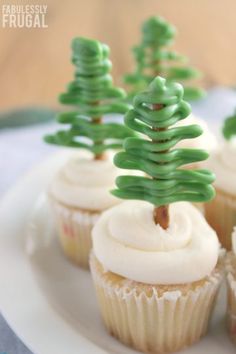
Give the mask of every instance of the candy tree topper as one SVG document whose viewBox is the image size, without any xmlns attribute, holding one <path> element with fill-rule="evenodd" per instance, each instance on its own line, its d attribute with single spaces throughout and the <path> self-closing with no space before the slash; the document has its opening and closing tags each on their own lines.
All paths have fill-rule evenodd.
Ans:
<svg viewBox="0 0 236 354">
<path fill-rule="evenodd" d="M 234 113 L 234 114 L 230 116 L 225 119 L 222 131 L 225 139 L 228 140 L 233 139 L 231 138 L 236 137 L 236 109 Z"/>
<path fill-rule="evenodd" d="M 177 80 L 183 82 L 187 80 L 196 78 L 201 76 L 200 72 L 194 68 L 188 67 L 182 65 L 183 61 L 186 61 L 186 57 L 179 55 L 180 54 L 165 48 L 173 42 L 176 32 L 175 28 L 164 19 L 160 17 L 152 17 L 145 21 L 142 27 L 142 36 L 141 43 L 133 48 L 133 52 L 136 64 L 136 68 L 134 73 L 125 75 L 124 78 L 125 83 L 132 85 L 133 89 L 130 95 L 131 97 L 135 94 L 145 89 L 148 84 L 152 81 L 152 79 L 158 75 L 162 76 L 171 81 Z M 185 87 L 185 99 L 190 100 L 198 99 L 204 96 L 205 92 L 199 88 L 193 87 Z M 174 66 L 170 64 L 174 61 Z"/>
<path fill-rule="evenodd" d="M 148 139 L 133 137 L 126 138 L 124 142 L 124 151 L 117 153 L 114 158 L 114 164 L 120 168 L 144 171 L 147 176 L 119 176 L 116 180 L 117 189 L 111 192 L 116 196 L 125 199 L 135 199 L 148 201 L 154 205 L 154 210 L 153 214 L 155 223 L 160 225 L 164 229 L 168 228 L 169 221 L 168 204 L 179 201 L 200 202 L 205 202 L 211 200 L 214 196 L 215 192 L 211 184 L 214 180 L 214 175 L 209 171 L 205 169 L 199 169 L 193 170 L 180 168 L 181 166 L 207 159 L 209 154 L 206 151 L 198 149 L 175 148 L 175 146 L 180 140 L 195 138 L 202 134 L 202 129 L 199 125 L 180 126 L 176 127 L 175 124 L 180 120 L 187 118 L 191 111 L 190 105 L 183 100 L 184 89 L 179 83 L 170 82 L 160 77 L 156 77 L 148 87 L 146 91 L 135 96 L 133 103 L 134 107 L 127 112 L 125 116 L 125 124 L 130 128 L 146 136 Z"/>
<path fill-rule="evenodd" d="M 103 115 L 111 113 L 125 113 L 129 106 L 125 103 L 121 101 L 126 95 L 124 90 L 113 86 L 110 72 L 112 64 L 109 58 L 109 47 L 97 41 L 84 38 L 75 38 L 72 42 L 72 62 L 75 68 L 74 80 L 67 86 L 67 91 L 59 96 L 59 100 L 62 104 L 74 107 L 73 111 L 69 111 L 59 114 L 58 118 L 58 122 L 69 126 L 69 128 L 59 131 L 52 135 L 48 135 L 44 138 L 46 142 L 63 146 L 87 149 L 93 153 L 95 159 L 104 159 L 104 152 L 108 149 L 114 149 L 121 148 L 123 139 L 133 134 L 129 128 L 117 123 L 107 122 L 103 122 Z M 80 137 L 89 139 L 90 143 Z"/>
</svg>

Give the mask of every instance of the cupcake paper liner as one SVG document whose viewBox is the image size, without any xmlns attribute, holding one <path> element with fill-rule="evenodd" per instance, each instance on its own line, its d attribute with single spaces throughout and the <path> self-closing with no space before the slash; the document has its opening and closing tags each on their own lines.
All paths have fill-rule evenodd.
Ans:
<svg viewBox="0 0 236 354">
<path fill-rule="evenodd" d="M 229 194 L 224 192 L 217 188 L 216 189 L 216 197 L 210 202 L 205 204 L 205 215 L 208 222 L 216 231 L 220 242 L 222 246 L 228 250 L 232 250 L 232 244 L 231 237 L 233 228 L 236 224 L 236 196 L 232 196 Z"/>
<path fill-rule="evenodd" d="M 149 353 L 161 353 L 174 352 L 184 348 L 199 340 L 207 331 L 209 319 L 223 275 L 222 267 L 217 267 L 212 273 L 212 275 L 199 282 L 177 286 L 163 286 L 165 285 L 156 286 L 139 283 L 126 279 L 110 272 L 106 272 L 93 254 L 91 254 L 90 265 L 101 313 L 106 327 L 108 331 L 126 345 L 133 347 L 138 350 Z"/>
<path fill-rule="evenodd" d="M 234 342 L 236 345 L 236 257 L 231 251 L 227 256 L 226 262 L 227 278 L 227 289 L 228 293 L 227 300 L 227 325 L 230 337 Z"/>
<path fill-rule="evenodd" d="M 89 268 L 89 254 L 91 250 L 92 244 L 91 231 L 96 221 L 100 214 L 98 213 L 87 211 L 77 208 L 69 207 L 62 204 L 54 199 L 50 198 L 52 203 L 52 206 L 54 211 L 57 230 L 61 246 L 66 257 L 74 263 L 84 268 Z"/>
</svg>

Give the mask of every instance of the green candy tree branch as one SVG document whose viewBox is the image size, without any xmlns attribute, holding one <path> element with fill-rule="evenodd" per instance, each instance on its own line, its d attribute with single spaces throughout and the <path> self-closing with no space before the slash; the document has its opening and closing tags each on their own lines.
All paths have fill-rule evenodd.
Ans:
<svg viewBox="0 0 236 354">
<path fill-rule="evenodd" d="M 108 149 L 117 149 L 122 147 L 122 142 L 124 138 L 133 134 L 130 129 L 118 123 L 103 121 L 103 115 L 111 113 L 125 113 L 129 107 L 127 104 L 121 101 L 126 95 L 124 90 L 113 86 L 110 71 L 112 66 L 109 57 L 109 47 L 97 41 L 84 38 L 75 38 L 72 42 L 72 62 L 75 68 L 74 80 L 67 86 L 67 91 L 59 96 L 59 100 L 62 104 L 74 107 L 73 111 L 67 111 L 58 115 L 57 119 L 60 124 L 70 125 L 68 129 L 61 130 L 52 135 L 48 135 L 44 138 L 46 142 L 63 146 L 87 149 L 93 153 L 95 159 L 100 159 L 104 158 L 104 152 Z"/>
<path fill-rule="evenodd" d="M 154 205 L 154 219 L 156 224 L 160 224 L 165 230 L 169 224 L 168 204 L 179 201 L 200 202 L 205 202 L 212 199 L 215 193 L 211 184 L 214 180 L 214 175 L 209 171 L 205 169 L 199 169 L 193 170 L 181 168 L 182 166 L 207 159 L 209 154 L 206 151 L 198 149 L 175 148 L 176 143 L 184 139 L 190 139 L 198 137 L 202 134 L 202 128 L 197 125 L 182 126 L 176 127 L 175 124 L 180 120 L 184 119 L 189 116 L 191 109 L 189 104 L 183 100 L 184 90 L 180 84 L 168 81 L 160 77 L 156 77 L 151 83 L 145 92 L 136 95 L 133 102 L 134 108 L 129 110 L 125 116 L 125 124 L 133 130 L 147 136 L 147 139 L 132 137 L 125 139 L 124 144 L 124 151 L 117 153 L 114 158 L 114 162 L 117 167 L 125 169 L 142 171 L 148 176 L 119 176 L 116 180 L 117 189 L 111 191 L 115 196 L 125 199 L 135 199 L 148 201 Z"/>
<path fill-rule="evenodd" d="M 182 64 L 186 59 L 186 58 L 173 51 L 166 49 L 167 46 L 171 44 L 174 40 L 176 32 L 175 28 L 161 17 L 151 17 L 142 25 L 142 36 L 141 43 L 133 48 L 133 53 L 136 64 L 135 73 L 124 75 L 124 80 L 128 85 L 132 86 L 130 97 L 133 97 L 137 93 L 145 89 L 150 82 L 158 75 L 165 77 L 169 81 L 173 81 L 178 80 L 185 84 L 186 80 L 197 78 L 201 76 L 199 71 L 193 68 L 184 66 Z M 185 87 L 185 99 L 190 100 L 199 99 L 205 95 L 205 91 L 195 87 Z"/>
<path fill-rule="evenodd" d="M 230 140 L 232 137 L 236 137 L 236 109 L 234 113 L 234 114 L 225 119 L 224 124 L 222 129 L 223 135 L 226 140 Z"/>
</svg>

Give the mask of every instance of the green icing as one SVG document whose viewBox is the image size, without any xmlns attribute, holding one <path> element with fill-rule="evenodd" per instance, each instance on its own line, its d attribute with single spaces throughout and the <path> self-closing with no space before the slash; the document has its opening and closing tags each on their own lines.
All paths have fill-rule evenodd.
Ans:
<svg viewBox="0 0 236 354">
<path fill-rule="evenodd" d="M 67 91 L 59 96 L 59 100 L 62 104 L 74 106 L 74 110 L 69 112 L 65 112 L 58 115 L 58 121 L 63 124 L 69 124 L 69 129 L 59 131 L 52 135 L 47 135 L 44 140 L 49 143 L 65 146 L 79 148 L 84 148 L 91 151 L 96 156 L 101 154 L 108 149 L 117 149 L 122 147 L 122 142 L 124 138 L 133 134 L 129 128 L 118 123 L 101 121 L 101 116 L 111 113 L 125 113 L 130 106 L 121 100 L 126 97 L 124 89 L 113 87 L 112 78 L 110 72 L 112 65 L 109 59 L 109 47 L 97 41 L 84 38 L 75 38 L 72 42 L 72 62 L 75 68 L 74 80 L 67 86 Z M 81 136 L 90 139 L 89 143 L 83 139 L 81 140 Z"/>
<path fill-rule="evenodd" d="M 230 140 L 232 137 L 236 136 L 236 109 L 234 113 L 232 116 L 231 116 L 225 119 L 224 124 L 222 130 L 224 137 L 226 140 Z"/>
<path fill-rule="evenodd" d="M 134 73 L 125 75 L 123 80 L 134 88 L 133 89 L 129 96 L 132 97 L 137 93 L 145 89 L 155 76 L 160 75 L 171 81 L 179 80 L 183 82 L 200 76 L 200 72 L 194 68 L 183 66 L 171 66 L 172 62 L 180 64 L 184 61 L 186 61 L 186 58 L 173 51 L 167 50 L 164 48 L 173 42 L 176 32 L 175 28 L 161 17 L 151 17 L 143 24 L 142 31 L 142 39 L 140 44 L 133 48 L 133 52 L 136 64 L 136 68 Z M 185 87 L 184 96 L 185 99 L 190 100 L 198 99 L 204 96 L 205 92 L 201 89 L 193 87 Z"/>
<path fill-rule="evenodd" d="M 128 127 L 147 136 L 149 139 L 145 139 L 134 137 L 130 137 L 124 140 L 124 151 L 116 154 L 114 158 L 115 165 L 120 168 L 132 170 L 139 170 L 145 172 L 149 177 L 137 176 L 119 176 L 116 180 L 117 189 L 111 192 L 119 198 L 144 200 L 149 202 L 156 206 L 160 206 L 179 201 L 202 202 L 208 201 L 214 197 L 214 188 L 210 185 L 214 180 L 214 175 L 209 171 L 205 169 L 200 169 L 192 170 L 179 168 L 183 165 L 201 161 L 208 158 L 208 153 L 203 150 L 197 149 L 173 148 L 180 140 L 195 138 L 201 135 L 202 131 L 201 127 L 197 125 L 181 126 L 173 126 L 179 121 L 186 118 L 190 114 L 191 109 L 188 103 L 183 100 L 184 91 L 182 86 L 176 83 L 170 82 L 160 77 L 156 77 L 151 83 L 146 91 L 136 95 L 133 102 L 135 107 L 129 110 L 125 116 L 125 122 Z M 154 110 L 155 103 L 160 105 L 158 110 Z"/>
</svg>

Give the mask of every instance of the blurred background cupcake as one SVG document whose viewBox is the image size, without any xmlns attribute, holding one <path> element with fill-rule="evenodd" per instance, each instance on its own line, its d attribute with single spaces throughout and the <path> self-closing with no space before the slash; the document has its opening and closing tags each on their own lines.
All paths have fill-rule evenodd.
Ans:
<svg viewBox="0 0 236 354">
<path fill-rule="evenodd" d="M 179 142 L 177 146 L 181 148 L 196 148 L 203 149 L 209 152 L 209 155 L 217 146 L 217 140 L 215 135 L 209 127 L 206 121 L 207 120 L 202 119 L 195 115 L 191 114 L 188 118 L 188 120 L 183 120 L 179 122 L 176 126 L 183 126 L 187 124 L 199 124 L 203 131 L 202 135 L 201 135 L 195 139 L 186 139 Z M 191 166 L 187 166 L 187 168 L 191 168 L 192 166 L 199 167 L 202 165 L 201 162 L 200 163 L 196 163 Z"/>
<path fill-rule="evenodd" d="M 216 198 L 210 202 L 205 204 L 205 214 L 209 223 L 216 231 L 222 246 L 231 251 L 232 244 L 231 243 L 231 236 L 232 230 L 236 222 L 236 113 L 227 118 L 224 123 L 223 130 L 224 140 L 211 155 L 206 164 L 216 175 L 215 185 L 216 189 Z"/>
<path fill-rule="evenodd" d="M 103 121 L 105 115 L 109 113 L 117 114 L 126 112 L 128 105 L 120 100 L 125 98 L 124 90 L 114 87 L 112 83 L 112 78 L 109 73 L 111 69 L 111 63 L 109 59 L 109 48 L 101 42 L 80 37 L 72 40 L 72 62 L 76 68 L 73 81 L 68 86 L 66 92 L 60 95 L 60 102 L 73 107 L 72 111 L 66 111 L 58 115 L 59 123 L 64 124 L 65 128 L 45 137 L 47 143 L 78 149 L 77 156 L 69 160 L 56 175 L 49 188 L 49 196 L 55 213 L 57 229 L 61 245 L 66 256 L 75 263 L 83 267 L 88 268 L 88 257 L 91 247 L 91 230 L 100 212 L 120 202 L 108 192 L 114 184 L 114 180 L 118 173 L 118 169 L 112 164 L 112 155 L 107 153 L 108 150 L 121 148 L 124 137 L 134 135 L 131 131 L 120 123 Z"/>
</svg>

